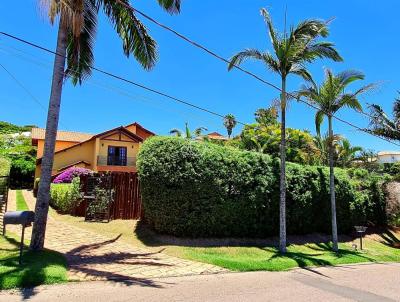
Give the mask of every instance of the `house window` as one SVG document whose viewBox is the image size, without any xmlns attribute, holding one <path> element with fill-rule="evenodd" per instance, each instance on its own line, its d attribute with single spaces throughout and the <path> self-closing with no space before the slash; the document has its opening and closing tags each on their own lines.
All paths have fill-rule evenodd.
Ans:
<svg viewBox="0 0 400 302">
<path fill-rule="evenodd" d="M 125 147 L 108 146 L 108 148 L 107 165 L 118 166 L 126 166 L 127 164 L 127 148 Z"/>
</svg>

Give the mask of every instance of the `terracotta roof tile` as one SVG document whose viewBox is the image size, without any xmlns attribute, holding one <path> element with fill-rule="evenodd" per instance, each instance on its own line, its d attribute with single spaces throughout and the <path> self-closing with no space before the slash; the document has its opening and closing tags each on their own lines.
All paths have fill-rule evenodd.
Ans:
<svg viewBox="0 0 400 302">
<path fill-rule="evenodd" d="M 57 131 L 57 136 L 56 140 L 60 141 L 77 142 L 82 142 L 87 140 L 93 137 L 93 134 L 84 133 L 68 131 Z M 45 135 L 45 129 L 41 128 L 32 128 L 31 135 L 32 135 L 32 139 L 43 139 L 44 141 Z"/>
</svg>

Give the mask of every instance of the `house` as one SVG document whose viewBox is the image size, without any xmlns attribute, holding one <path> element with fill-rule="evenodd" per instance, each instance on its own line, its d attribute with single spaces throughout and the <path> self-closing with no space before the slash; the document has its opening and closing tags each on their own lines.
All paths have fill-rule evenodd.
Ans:
<svg viewBox="0 0 400 302">
<path fill-rule="evenodd" d="M 58 131 L 57 134 L 52 175 L 55 175 L 72 166 L 87 168 L 97 172 L 105 171 L 132 172 L 136 172 L 136 157 L 141 143 L 150 136 L 156 135 L 136 122 L 126 126 L 122 126 L 97 134 L 93 134 L 65 131 Z M 33 128 L 31 132 L 32 145 L 37 147 L 37 156 L 35 174 L 35 178 L 40 177 L 41 169 L 41 165 L 44 148 L 45 129 L 37 128 Z"/>
<path fill-rule="evenodd" d="M 213 133 L 209 133 L 205 136 L 208 138 L 214 140 L 224 140 L 222 141 L 228 140 L 228 138 L 224 136 L 217 132 L 211 132 Z"/>
<path fill-rule="evenodd" d="M 203 136 L 199 136 L 195 138 L 200 141 L 205 139 L 206 138 L 210 140 L 220 141 L 224 141 L 228 140 L 228 138 L 224 136 L 217 132 L 212 132 Z"/>
<path fill-rule="evenodd" d="M 399 162 L 400 160 L 400 151 L 379 151 L 377 155 L 377 162 L 380 163 L 392 163 Z"/>
</svg>

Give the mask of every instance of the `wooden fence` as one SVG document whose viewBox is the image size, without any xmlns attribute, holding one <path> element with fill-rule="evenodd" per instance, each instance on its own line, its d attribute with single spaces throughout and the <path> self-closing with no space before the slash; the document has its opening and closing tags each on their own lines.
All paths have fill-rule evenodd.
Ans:
<svg viewBox="0 0 400 302">
<path fill-rule="evenodd" d="M 110 206 L 110 219 L 123 219 L 127 220 L 132 219 L 138 219 L 142 218 L 142 206 L 140 192 L 140 187 L 137 173 L 113 172 L 110 174 L 111 180 L 111 188 L 114 193 L 113 203 Z M 80 216 L 85 216 L 87 205 L 87 200 L 83 200 L 72 212 L 73 215 Z M 80 178 L 81 190 L 84 195 L 88 192 L 88 176 L 81 176 Z"/>
</svg>

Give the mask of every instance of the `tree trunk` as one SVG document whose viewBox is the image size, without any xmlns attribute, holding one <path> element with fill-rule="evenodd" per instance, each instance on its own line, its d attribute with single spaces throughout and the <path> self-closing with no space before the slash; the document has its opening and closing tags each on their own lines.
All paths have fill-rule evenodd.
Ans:
<svg viewBox="0 0 400 302">
<path fill-rule="evenodd" d="M 58 55 L 55 55 L 51 91 L 46 125 L 46 129 L 44 149 L 41 166 L 41 174 L 35 209 L 35 221 L 33 225 L 31 242 L 30 247 L 33 250 L 41 250 L 44 246 L 45 234 L 46 228 L 49 205 L 50 193 L 50 188 L 54 154 L 58 124 L 63 82 L 64 76 L 65 60 L 67 41 L 66 32 L 63 25 L 62 17 L 61 15 L 58 31 L 57 44 L 56 51 Z"/>
<path fill-rule="evenodd" d="M 281 253 L 286 253 L 286 128 L 285 124 L 286 120 L 286 80 L 284 77 L 282 80 L 281 109 L 281 133 L 280 156 L 281 165 L 280 170 L 280 202 L 279 206 L 280 210 L 280 234 L 279 249 Z"/>
<path fill-rule="evenodd" d="M 338 236 L 337 232 L 336 211 L 335 189 L 334 176 L 334 165 L 333 150 L 334 152 L 333 145 L 333 140 L 332 119 L 332 115 L 328 116 L 329 128 L 329 155 L 330 177 L 330 191 L 331 211 L 332 233 L 333 251 L 337 252 L 338 250 Z"/>
</svg>

